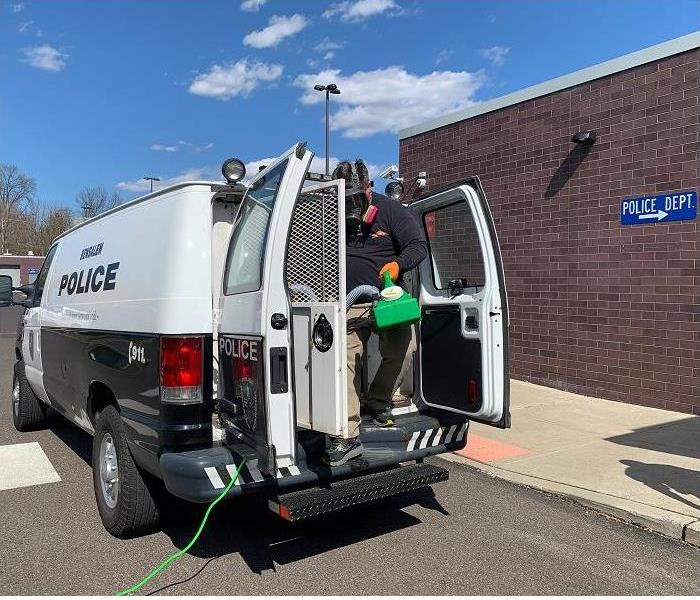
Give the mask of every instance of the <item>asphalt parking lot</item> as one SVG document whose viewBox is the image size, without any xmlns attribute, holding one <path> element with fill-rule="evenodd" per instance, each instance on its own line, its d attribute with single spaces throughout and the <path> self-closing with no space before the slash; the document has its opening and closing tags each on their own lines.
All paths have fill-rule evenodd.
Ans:
<svg viewBox="0 0 700 600">
<path fill-rule="evenodd" d="M 149 584 L 144 593 L 189 594 L 695 594 L 699 592 L 700 550 L 610 519 L 570 503 L 490 477 L 460 465 L 438 461 L 450 469 L 450 481 L 429 489 L 300 524 L 288 524 L 253 502 L 235 501 L 218 505 L 202 538 L 183 558 Z M 115 539 L 103 529 L 95 506 L 90 469 L 91 438 L 68 423 L 57 421 L 46 431 L 18 434 L 11 422 L 10 390 L 14 355 L 12 335 L 0 335 L 0 448 L 37 442 L 60 481 L 0 490 L 0 588 L 3 594 L 110 594 L 139 580 L 164 557 L 188 543 L 204 508 L 170 501 L 162 532 L 127 541 Z M 2 310 L 0 324 L 3 332 L 14 331 L 16 311 Z"/>
</svg>

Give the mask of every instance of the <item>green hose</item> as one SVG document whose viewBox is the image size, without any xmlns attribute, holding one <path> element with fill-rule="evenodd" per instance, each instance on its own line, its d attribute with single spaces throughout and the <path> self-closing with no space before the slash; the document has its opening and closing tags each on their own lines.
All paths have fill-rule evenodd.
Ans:
<svg viewBox="0 0 700 600">
<path fill-rule="evenodd" d="M 229 482 L 219 495 L 210 504 L 205 513 L 201 523 L 196 533 L 186 546 L 169 556 L 144 577 L 141 581 L 129 588 L 114 593 L 115 596 L 123 596 L 131 594 L 139 590 L 144 586 L 159 573 L 190 550 L 202 533 L 212 510 L 216 504 L 222 500 L 237 480 L 240 472 L 245 462 L 245 458 L 236 469 Z"/>
</svg>

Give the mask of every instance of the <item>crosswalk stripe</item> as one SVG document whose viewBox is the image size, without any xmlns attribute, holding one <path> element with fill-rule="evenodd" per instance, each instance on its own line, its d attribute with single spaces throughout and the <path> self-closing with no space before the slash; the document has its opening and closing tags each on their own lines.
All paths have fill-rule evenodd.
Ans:
<svg viewBox="0 0 700 600">
<path fill-rule="evenodd" d="M 38 442 L 30 442 L 0 446 L 0 491 L 49 483 L 60 482 L 61 479 Z"/>
</svg>

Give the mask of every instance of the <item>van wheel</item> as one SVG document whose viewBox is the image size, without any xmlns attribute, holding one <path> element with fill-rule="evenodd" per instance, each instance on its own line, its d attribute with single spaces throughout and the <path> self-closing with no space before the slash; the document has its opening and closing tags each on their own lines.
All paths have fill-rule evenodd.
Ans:
<svg viewBox="0 0 700 600">
<path fill-rule="evenodd" d="M 125 426 L 116 408 L 110 405 L 104 408 L 97 417 L 95 434 L 93 439 L 92 460 L 94 489 L 99 513 L 105 527 L 114 537 L 124 538 L 131 537 L 151 531 L 158 524 L 159 518 L 157 507 L 143 475 L 136 465 L 127 444 Z"/>
<path fill-rule="evenodd" d="M 45 426 L 48 420 L 47 407 L 39 400 L 31 389 L 26 379 L 24 361 L 15 362 L 12 393 L 12 407 L 13 423 L 16 429 L 21 432 L 39 429 Z"/>
</svg>

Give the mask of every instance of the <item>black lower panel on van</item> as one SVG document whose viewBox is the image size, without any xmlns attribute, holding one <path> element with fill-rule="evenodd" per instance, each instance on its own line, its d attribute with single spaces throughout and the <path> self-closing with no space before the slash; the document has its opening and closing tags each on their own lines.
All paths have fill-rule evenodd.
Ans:
<svg viewBox="0 0 700 600">
<path fill-rule="evenodd" d="M 459 307 L 424 310 L 421 322 L 421 372 L 423 397 L 428 403 L 457 409 L 461 411 L 478 412 L 481 407 L 482 399 L 481 387 L 482 383 L 481 344 L 478 339 L 467 339 L 462 335 L 460 311 Z"/>
</svg>

